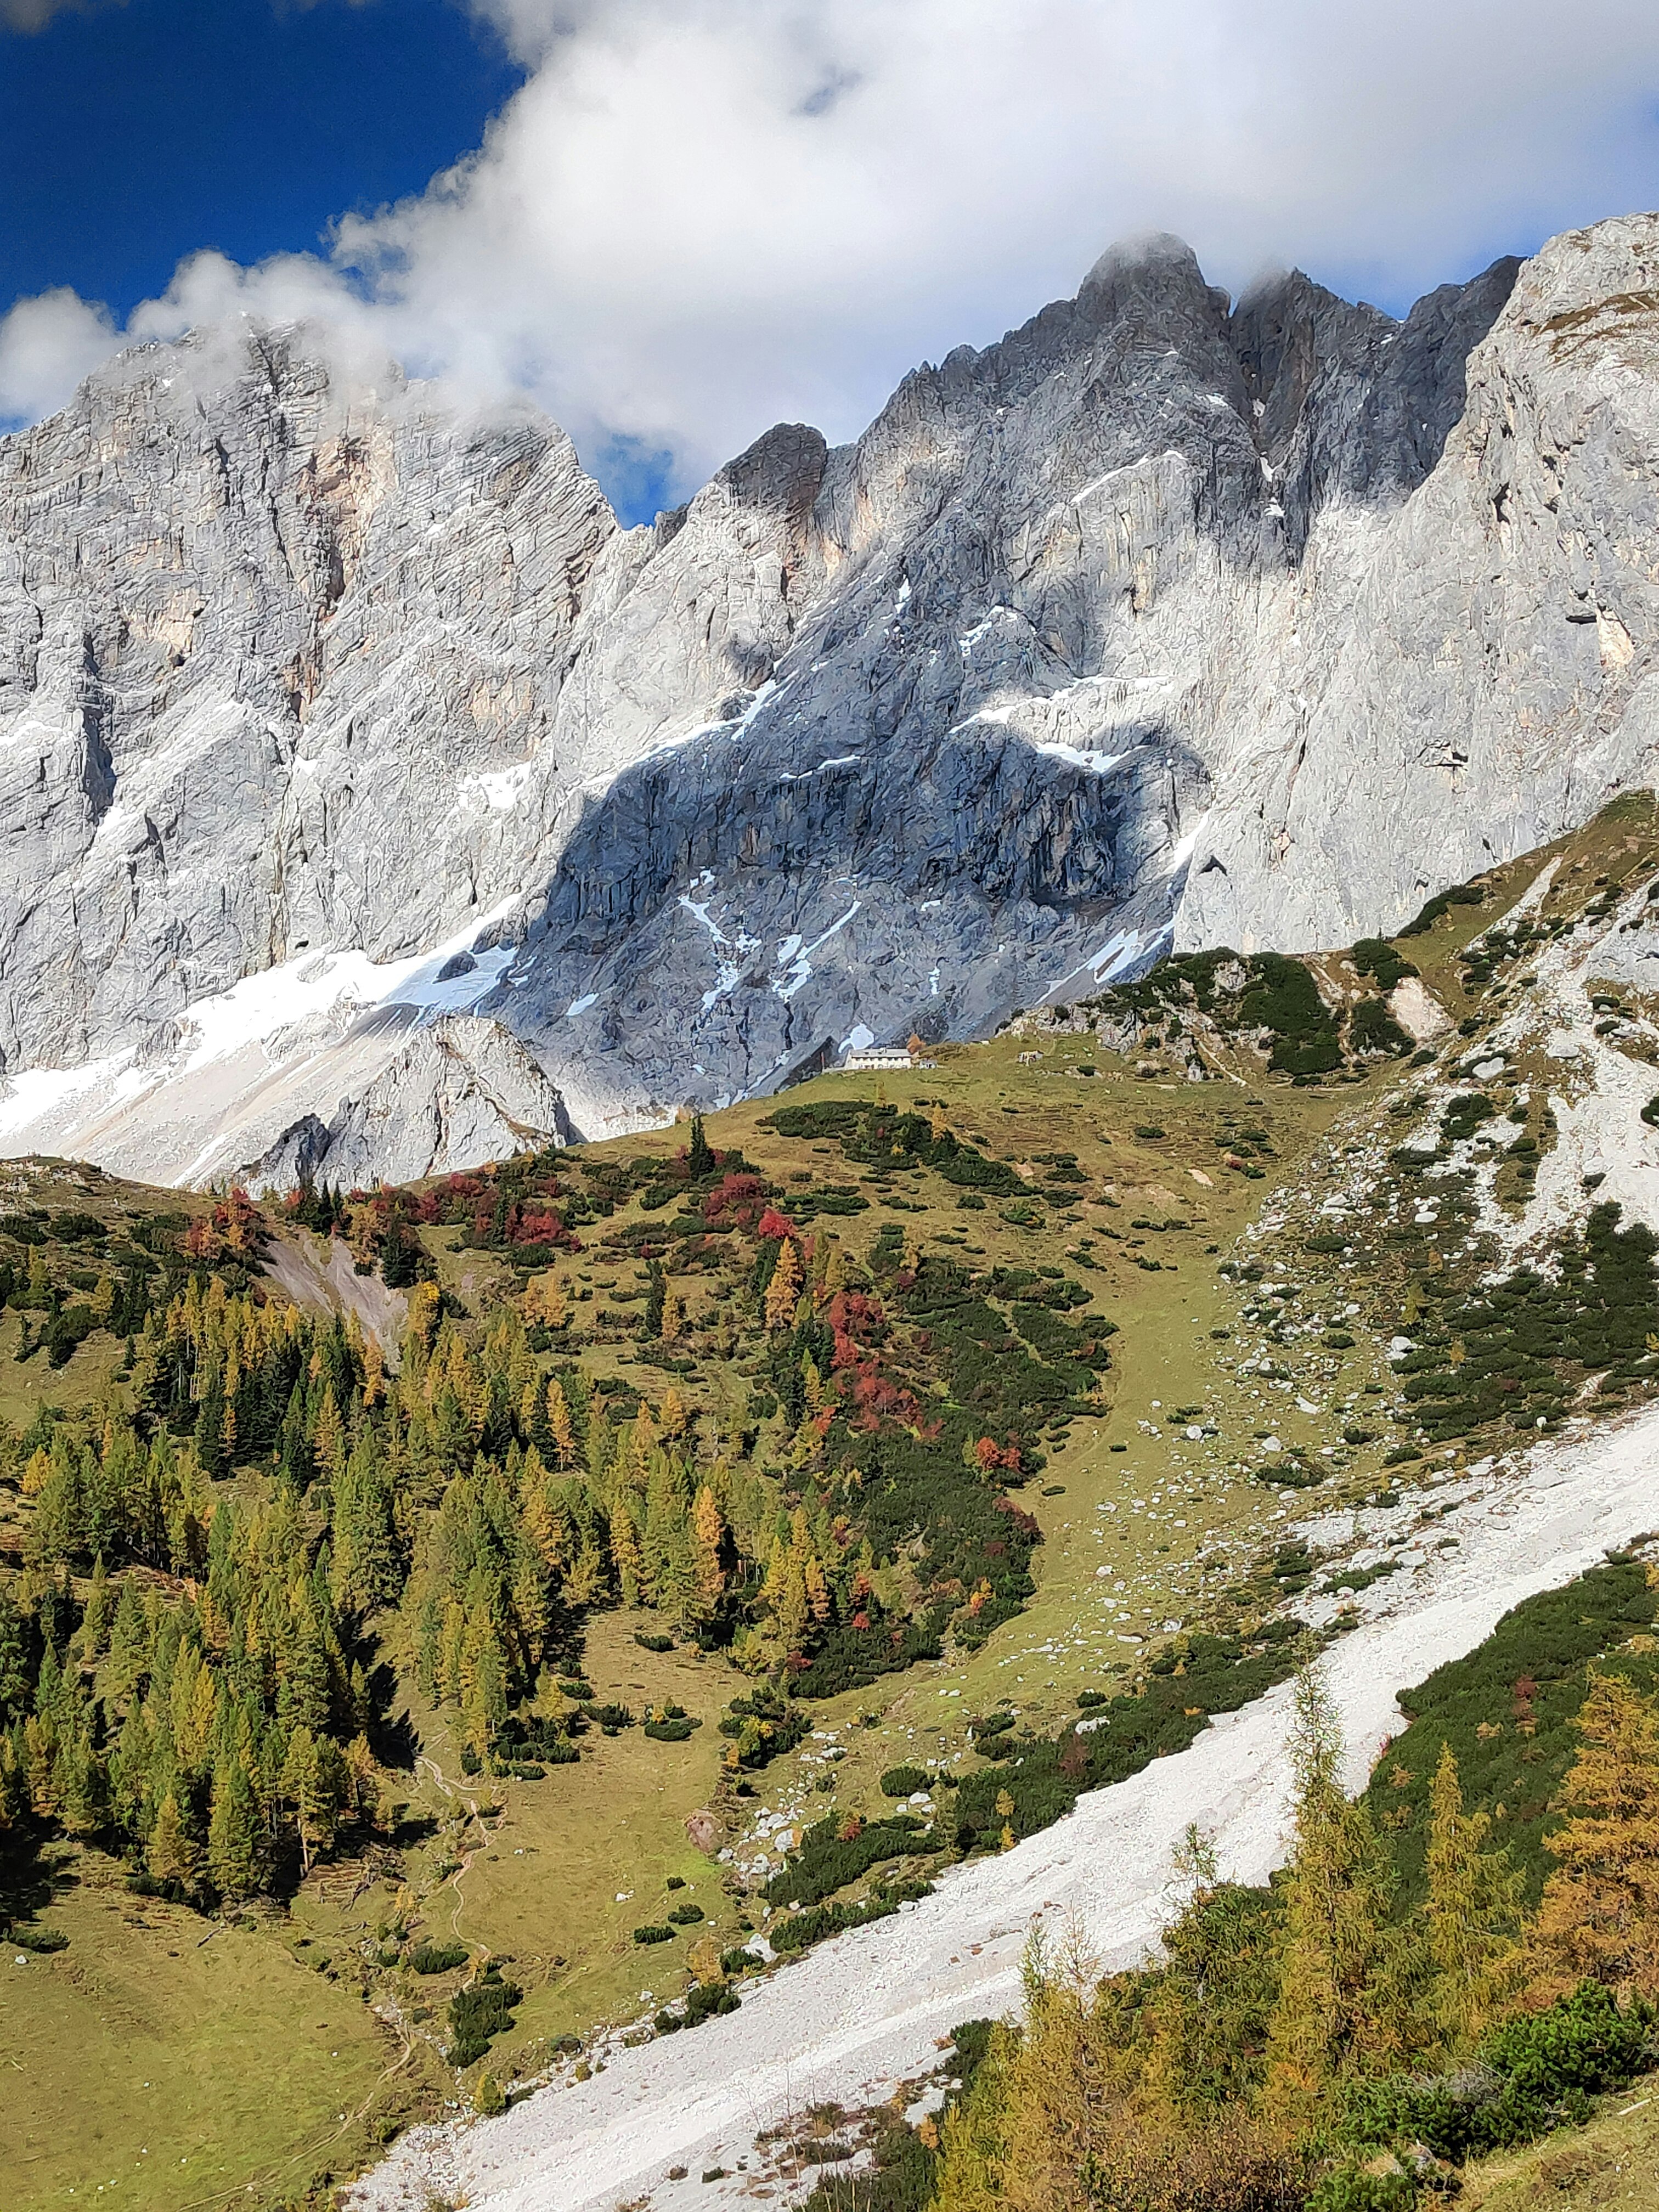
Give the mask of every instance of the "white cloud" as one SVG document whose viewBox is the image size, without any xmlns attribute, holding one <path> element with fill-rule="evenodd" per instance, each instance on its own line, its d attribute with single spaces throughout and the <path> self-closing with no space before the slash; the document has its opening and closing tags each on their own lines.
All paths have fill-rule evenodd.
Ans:
<svg viewBox="0 0 1659 2212">
<path fill-rule="evenodd" d="M 907 367 L 963 339 L 982 343 L 1076 282 L 1109 239 L 1150 227 L 1182 232 L 1217 278 L 1235 286 L 1273 258 L 1396 299 L 1562 228 L 1654 198 L 1659 15 L 1648 1 L 1358 0 L 475 0 L 531 72 L 477 153 L 400 207 L 342 223 L 331 264 L 292 256 L 246 276 L 213 256 L 192 262 L 134 329 L 157 333 L 215 305 L 339 313 L 411 362 L 485 390 L 527 389 L 566 423 L 591 459 L 618 438 L 670 449 L 688 483 L 780 416 L 805 416 L 839 437 L 856 430 Z"/>
<path fill-rule="evenodd" d="M 107 358 L 118 339 L 113 319 L 102 305 L 85 302 L 71 289 L 64 286 L 20 301 L 0 323 L 0 419 L 32 419 L 56 406 L 81 378 Z"/>
<path fill-rule="evenodd" d="M 39 31 L 55 15 L 81 3 L 81 0 L 0 0 L 0 27 L 27 34 Z"/>
</svg>

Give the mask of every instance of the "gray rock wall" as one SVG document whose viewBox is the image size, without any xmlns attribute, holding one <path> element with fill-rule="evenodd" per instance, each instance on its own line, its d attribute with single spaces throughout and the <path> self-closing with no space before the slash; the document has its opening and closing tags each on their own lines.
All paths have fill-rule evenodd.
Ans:
<svg viewBox="0 0 1659 2212">
<path fill-rule="evenodd" d="M 161 1054 L 185 1009 L 307 946 L 358 946 L 383 965 L 456 942 L 482 954 L 474 993 L 419 1001 L 416 1019 L 470 1013 L 514 1034 L 589 1133 L 772 1084 L 827 1036 L 974 1033 L 1048 993 L 1070 998 L 1176 944 L 1318 945 L 1398 923 L 1431 889 L 1549 836 L 1653 769 L 1659 218 L 1627 217 L 1431 295 L 1401 324 L 1290 274 L 1230 305 L 1175 240 L 1109 252 L 1079 289 L 994 346 L 916 370 L 856 443 L 833 452 L 807 427 L 779 425 L 655 527 L 622 531 L 557 428 L 529 415 L 476 422 L 315 331 L 237 331 L 130 356 L 91 380 L 64 415 L 0 444 L 0 1046 L 9 1073 Z M 356 1047 L 349 1085 L 325 1050 L 298 1106 L 332 1129 L 348 1097 L 365 1174 L 394 1154 L 389 1114 L 365 1103 Z M 436 1060 L 394 1111 L 450 1120 Z"/>
</svg>

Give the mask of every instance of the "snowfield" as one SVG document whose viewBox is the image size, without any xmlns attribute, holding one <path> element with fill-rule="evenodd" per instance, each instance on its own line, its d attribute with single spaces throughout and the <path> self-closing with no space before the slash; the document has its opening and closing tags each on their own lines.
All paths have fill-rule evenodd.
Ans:
<svg viewBox="0 0 1659 2212">
<path fill-rule="evenodd" d="M 1245 1711 L 1216 1721 L 1188 1750 L 1082 1800 L 1071 1817 L 1002 1855 L 948 1870 L 933 1894 L 887 1921 L 844 1936 L 744 1993 L 741 2009 L 685 2033 L 628 2049 L 613 2039 L 593 2079 L 555 2081 L 499 2118 L 412 2130 L 346 2198 L 356 2212 L 426 2212 L 434 2198 L 481 2212 L 588 2212 L 651 2197 L 659 2211 L 738 2203 L 761 2181 L 757 2169 L 704 2187 L 702 2172 L 750 2160 L 757 2133 L 822 2100 L 866 2106 L 936 2066 L 940 2043 L 957 2022 L 1016 2008 L 1022 1951 L 1034 1922 L 1073 1922 L 1106 1968 L 1134 1964 L 1153 1943 L 1164 1907 L 1172 1846 L 1191 1820 L 1212 1832 L 1227 1875 L 1261 1882 L 1285 1855 L 1287 1684 Z M 1613 1428 L 1587 1425 L 1481 1479 L 1455 1478 L 1442 1492 L 1463 1502 L 1445 1528 L 1459 1543 L 1364 1592 L 1361 1626 L 1334 1645 L 1323 1664 L 1347 1729 L 1349 1784 L 1357 1790 L 1400 1718 L 1395 1692 L 1473 1648 L 1516 1602 L 1572 1577 L 1659 1523 L 1659 1408 Z"/>
</svg>

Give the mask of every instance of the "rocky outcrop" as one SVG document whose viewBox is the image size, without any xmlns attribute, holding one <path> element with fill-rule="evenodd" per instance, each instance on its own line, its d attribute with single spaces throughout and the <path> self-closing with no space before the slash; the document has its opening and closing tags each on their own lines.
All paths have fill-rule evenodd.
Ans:
<svg viewBox="0 0 1659 2212">
<path fill-rule="evenodd" d="M 42 1072 L 23 1075 L 0 1102 L 0 1146 L 8 1153 L 80 1157 L 155 1182 L 287 1192 L 306 1176 L 349 1188 L 424 1176 L 566 1141 L 570 1131 L 560 1092 L 531 1049 L 496 1020 L 403 1001 L 366 1007 L 348 988 L 325 1011 L 240 1036 L 229 1017 L 241 1013 L 235 999 L 204 1001 L 164 1054 L 112 1055 L 67 1074 Z"/>
<path fill-rule="evenodd" d="M 579 1124 L 598 1129 L 638 1102 L 718 1101 L 776 1081 L 820 1036 L 971 1034 L 1046 994 L 1063 996 L 1146 964 L 1175 935 L 1198 835 L 1226 808 L 1234 768 L 1296 740 L 1311 629 L 1351 620 L 1367 547 L 1425 483 L 1462 404 L 1467 354 L 1504 304 L 1515 264 L 1431 297 L 1402 326 L 1291 275 L 1231 310 L 1179 241 L 1157 239 L 1104 257 L 1079 292 L 981 355 L 964 349 L 908 379 L 863 439 L 827 457 L 812 515 L 820 582 L 765 684 L 679 744 L 625 768 L 576 817 L 505 988 L 486 1001 L 557 1066 Z M 1282 926 L 1271 898 L 1235 935 L 1270 942 Z M 1357 850 L 1354 887 L 1363 902 L 1376 862 Z M 1213 841 L 1201 857 L 1212 876 L 1226 865 Z"/>
<path fill-rule="evenodd" d="M 442 1174 L 538 1146 L 565 1143 L 569 1133 L 562 1097 L 536 1060 L 500 1024 L 449 1014 L 410 1030 L 402 1047 L 359 1095 L 342 1099 L 331 1123 L 308 1114 L 289 1126 L 258 1160 L 248 1163 L 231 1178 L 255 1194 L 288 1192 L 305 1176 L 349 1189 Z"/>
<path fill-rule="evenodd" d="M 562 432 L 532 416 L 462 424 L 391 368 L 338 362 L 325 332 L 245 331 L 138 349 L 88 380 L 63 414 L 0 445 L 0 805 L 5 852 L 0 905 L 0 1058 L 5 1067 L 74 1064 L 124 1047 L 198 1000 L 309 947 L 359 946 L 382 961 L 423 950 L 517 890 L 539 849 L 537 826 L 510 803 L 525 762 L 550 744 L 559 677 L 590 574 L 617 525 Z"/>
<path fill-rule="evenodd" d="M 202 997 L 325 947 L 365 953 L 403 1024 L 473 1014 L 514 1034 L 590 1134 L 778 1082 L 823 1040 L 963 1033 L 1143 967 L 1168 945 L 1310 947 L 1396 924 L 1433 888 L 1541 842 L 1653 770 L 1659 218 L 1630 217 L 1431 295 L 1401 323 L 1289 274 L 1230 304 L 1178 241 L 1157 238 L 1105 255 L 1079 289 L 994 346 L 917 370 L 854 446 L 780 425 L 654 527 L 621 530 L 560 432 L 528 414 L 477 422 L 314 331 L 215 332 L 118 361 L 54 419 L 0 447 L 0 1048 L 10 1073 L 159 1056 Z M 335 1165 L 384 1172 L 403 1107 L 351 1033 L 336 1034 L 240 1159 L 285 1174 L 326 1133 Z M 514 1113 L 473 1120 L 437 1056 L 415 1073 L 423 1158 L 500 1139 Z M 398 975 L 430 955 L 422 989 L 400 1000 Z"/>
</svg>

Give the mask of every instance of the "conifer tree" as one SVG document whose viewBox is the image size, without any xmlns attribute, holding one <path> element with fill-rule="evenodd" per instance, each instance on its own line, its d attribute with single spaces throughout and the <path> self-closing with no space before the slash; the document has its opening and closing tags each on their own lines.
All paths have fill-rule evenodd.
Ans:
<svg viewBox="0 0 1659 2212">
<path fill-rule="evenodd" d="M 1139 2025 L 1147 2044 L 1143 2077 L 1144 2100 L 1152 2109 L 1183 2123 L 1243 2105 L 1257 2087 L 1257 2064 L 1277 1987 L 1276 1913 L 1260 1892 L 1222 1881 L 1212 1840 L 1191 1823 L 1174 1853 L 1173 1917 L 1162 1931 L 1164 1961 Z"/>
<path fill-rule="evenodd" d="M 1546 1884 L 1534 1931 L 1535 1996 L 1546 2002 L 1589 1978 L 1621 1992 L 1659 1998 L 1659 1714 L 1625 1677 L 1597 1670 L 1577 1720 L 1581 1747 L 1560 1790 L 1566 1819 L 1544 1842 L 1559 1863 Z"/>
<path fill-rule="evenodd" d="M 488 1753 L 507 1714 L 507 1668 L 495 1626 L 486 1613 L 475 1620 L 469 1630 L 462 1708 L 471 1741 L 481 1757 Z"/>
<path fill-rule="evenodd" d="M 570 1467 L 576 1456 L 577 1446 L 569 1406 L 563 1387 L 556 1376 L 548 1382 L 546 1395 L 548 1427 L 561 1468 Z"/>
<path fill-rule="evenodd" d="M 776 1261 L 764 1298 L 764 1317 L 767 1328 L 774 1332 L 787 1328 L 793 1325 L 802 1277 L 799 1255 L 793 1241 L 785 1237 L 779 1243 Z"/>
<path fill-rule="evenodd" d="M 112 1624 L 115 1601 L 100 1552 L 97 1559 L 77 1639 L 82 1659 L 94 1662 L 102 1656 Z"/>
<path fill-rule="evenodd" d="M 521 1496 L 521 1515 L 526 1534 L 543 1567 L 550 1573 L 566 1563 L 565 1528 L 550 1498 L 548 1479 L 533 1447 L 527 1461 Z"/>
<path fill-rule="evenodd" d="M 123 1577 L 110 1632 L 108 1654 L 100 1677 L 106 1695 L 118 1705 L 134 1695 L 148 1668 L 150 1644 L 149 1626 L 135 1583 L 129 1577 Z M 3 1669 L 0 1668 L 0 1710 L 3 1709 Z"/>
<path fill-rule="evenodd" d="M 721 1555 L 726 1533 L 719 1506 L 712 1489 L 706 1483 L 698 1488 L 692 1508 L 691 1528 L 697 1583 L 703 1599 L 712 1606 L 722 1595 L 726 1577 Z"/>
<path fill-rule="evenodd" d="M 7 1583 L 0 1582 L 0 1724 L 27 1710 L 32 1697 L 29 1662 L 30 1638 L 28 1628 Z"/>
<path fill-rule="evenodd" d="M 988 2051 L 978 2067 L 966 2095 L 946 2112 L 940 2133 L 940 2157 L 929 2212 L 1004 2212 L 1006 2156 L 1004 2121 L 1007 2067 L 1018 2045 L 1016 2035 L 1000 2022 L 993 2028 Z"/>
<path fill-rule="evenodd" d="M 1443 1744 L 1431 1792 L 1425 1917 L 1431 1977 L 1431 2015 L 1445 2057 L 1455 2061 L 1473 2050 L 1500 2008 L 1518 1986 L 1522 1960 L 1523 1877 L 1505 1852 L 1487 1849 L 1492 1819 L 1485 1812 L 1466 1812 L 1455 1754 Z"/>
<path fill-rule="evenodd" d="M 1307 1668 L 1297 1680 L 1291 1758 L 1296 1785 L 1295 1848 L 1286 1881 L 1280 1988 L 1269 2033 L 1266 2095 L 1268 2112 L 1294 2127 L 1306 2124 L 1334 2085 L 1388 2062 L 1400 2039 L 1387 1994 L 1391 1965 L 1388 1917 L 1393 1877 L 1364 1805 L 1349 1801 L 1340 1785 L 1341 1738 L 1330 1695 L 1316 1673 Z"/>
<path fill-rule="evenodd" d="M 690 1140 L 687 1158 L 688 1176 L 691 1181 L 697 1181 L 714 1174 L 717 1165 L 713 1151 L 708 1141 L 702 1115 L 694 1115 L 691 1121 Z"/>
<path fill-rule="evenodd" d="M 170 1789 L 163 1797 L 146 1849 L 146 1863 L 149 1872 L 158 1881 L 176 1881 L 187 1893 L 194 1890 L 200 1872 L 201 1855 L 184 1821 L 176 1794 Z"/>
<path fill-rule="evenodd" d="M 1055 1958 L 1034 1937 L 1024 1962 L 1025 2016 L 1022 2033 L 1002 2045 L 999 2104 L 991 2125 L 969 2133 L 969 2144 L 990 2155 L 985 2161 L 1000 2212 L 1088 2212 L 1091 2175 L 1118 2131 L 1120 2115 L 1103 2075 L 1103 2045 L 1092 2002 L 1098 1969 L 1074 1946 Z M 946 2132 L 945 2166 L 962 2147 Z M 939 2206 L 955 2206 L 954 2192 L 940 2188 Z M 979 2161 L 966 2160 L 970 2176 Z"/>
<path fill-rule="evenodd" d="M 831 1618 L 833 1605 L 832 1595 L 823 1565 L 815 1555 L 805 1560 L 803 1575 L 805 1598 L 812 1620 L 818 1624 L 827 1623 Z"/>
<path fill-rule="evenodd" d="M 643 1560 L 638 1528 L 627 1500 L 619 1498 L 611 1509 L 610 1531 L 612 1561 L 625 1604 L 638 1603 L 643 1572 Z"/>
<path fill-rule="evenodd" d="M 214 1771 L 207 1853 L 208 1871 L 216 1891 L 228 1902 L 240 1901 L 255 1893 L 260 1879 L 260 1844 L 258 1802 L 240 1756 L 231 1753 L 221 1758 Z"/>
<path fill-rule="evenodd" d="M 301 1727 L 293 1733 L 280 1780 L 283 1796 L 294 1807 L 304 1873 L 308 1875 L 314 1853 L 332 1843 L 340 1808 L 333 1764 L 308 1729 Z"/>
<path fill-rule="evenodd" d="M 61 1744 L 55 1767 L 54 1787 L 60 1820 L 70 1834 L 83 1837 L 96 1835 L 106 1824 L 109 1805 L 108 1777 L 84 1727 L 78 1727 Z"/>
</svg>

